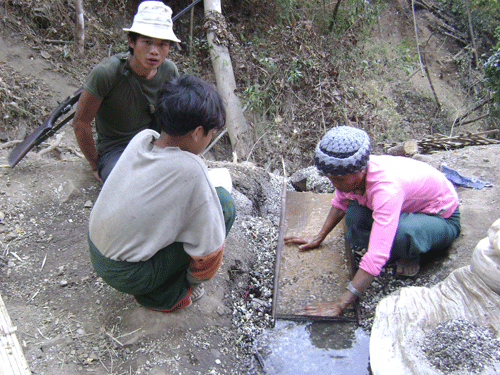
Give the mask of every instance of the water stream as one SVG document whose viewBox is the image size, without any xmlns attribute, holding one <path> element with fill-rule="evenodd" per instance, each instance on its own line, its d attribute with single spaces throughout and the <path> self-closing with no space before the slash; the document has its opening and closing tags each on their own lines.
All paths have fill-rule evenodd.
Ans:
<svg viewBox="0 0 500 375">
<path fill-rule="evenodd" d="M 318 322 L 300 323 L 282 320 L 278 320 L 275 327 L 264 332 L 256 342 L 259 358 L 265 374 L 270 375 L 369 375 L 369 334 L 358 327 L 355 323 L 335 322 Z"/>
</svg>

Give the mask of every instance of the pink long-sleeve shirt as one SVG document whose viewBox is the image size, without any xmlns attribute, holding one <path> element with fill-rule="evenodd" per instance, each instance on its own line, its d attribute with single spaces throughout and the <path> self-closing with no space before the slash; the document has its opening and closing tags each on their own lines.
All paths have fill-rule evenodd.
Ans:
<svg viewBox="0 0 500 375">
<path fill-rule="evenodd" d="M 372 228 L 367 253 L 362 257 L 359 268 L 376 277 L 389 258 L 390 253 L 397 229 L 401 212 L 430 214 L 448 218 L 453 214 L 459 204 L 458 195 L 452 183 L 437 169 L 423 162 L 404 157 L 398 157 L 385 155 L 381 156 L 371 155 L 367 166 L 366 183 L 366 190 L 362 196 L 351 193 L 336 192 L 331 205 L 346 212 L 348 202 L 353 199 L 357 200 L 360 205 L 365 206 L 372 210 L 374 222 Z"/>
</svg>

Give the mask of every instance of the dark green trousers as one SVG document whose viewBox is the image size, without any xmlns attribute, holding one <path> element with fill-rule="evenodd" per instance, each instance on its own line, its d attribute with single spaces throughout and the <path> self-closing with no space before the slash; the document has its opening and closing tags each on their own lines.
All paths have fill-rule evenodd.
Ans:
<svg viewBox="0 0 500 375">
<path fill-rule="evenodd" d="M 430 251 L 441 251 L 447 249 L 459 235 L 461 228 L 459 207 L 455 211 L 449 218 L 445 219 L 437 215 L 430 215 L 423 213 L 401 213 L 397 230 L 391 251 L 391 260 L 395 260 L 401 258 L 414 258 Z M 359 205 L 356 200 L 351 200 L 348 205 L 345 218 L 345 222 L 347 227 L 346 239 L 351 249 L 367 249 L 373 222 L 372 212 L 369 208 Z"/>
<path fill-rule="evenodd" d="M 146 261 L 136 262 L 117 261 L 109 259 L 102 255 L 89 238 L 88 239 L 91 261 L 95 271 L 102 279 L 112 287 L 121 292 L 133 295 L 140 304 L 149 308 L 164 311 L 171 311 L 178 306 L 180 302 L 188 296 L 190 288 L 189 282 L 185 279 L 191 258 L 184 250 L 182 243 L 174 243 L 160 250 L 151 258 Z M 235 205 L 232 197 L 224 188 L 218 187 L 216 189 L 223 211 L 227 236 L 234 222 L 236 216 Z"/>
</svg>

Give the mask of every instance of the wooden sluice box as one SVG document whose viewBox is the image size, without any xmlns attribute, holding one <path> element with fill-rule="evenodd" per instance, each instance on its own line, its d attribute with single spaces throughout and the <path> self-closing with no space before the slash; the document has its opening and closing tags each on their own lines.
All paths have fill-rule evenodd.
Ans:
<svg viewBox="0 0 500 375">
<path fill-rule="evenodd" d="M 298 245 L 284 245 L 284 238 L 289 236 L 312 237 L 316 235 L 322 227 L 329 212 L 334 194 L 303 193 L 291 191 L 287 191 L 282 199 L 282 207 L 276 261 L 274 283 L 274 294 L 272 310 L 273 318 L 296 320 L 320 320 L 353 321 L 357 322 L 359 317 L 357 304 L 345 310 L 339 317 L 305 316 L 297 312 L 298 308 L 336 300 L 345 290 L 348 283 L 354 275 L 354 258 L 344 238 L 344 222 L 339 223 L 330 233 L 318 248 L 307 251 L 298 251 Z"/>
</svg>

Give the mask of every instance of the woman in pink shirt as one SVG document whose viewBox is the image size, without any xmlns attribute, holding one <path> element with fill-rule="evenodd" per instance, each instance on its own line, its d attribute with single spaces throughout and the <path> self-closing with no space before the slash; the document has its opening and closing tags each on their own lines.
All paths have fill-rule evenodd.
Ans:
<svg viewBox="0 0 500 375">
<path fill-rule="evenodd" d="M 284 239 L 286 244 L 299 244 L 299 250 L 304 251 L 318 247 L 326 237 L 344 217 L 347 228 L 346 239 L 352 250 L 366 249 L 353 280 L 348 285 L 345 292 L 335 301 L 300 309 L 304 315 L 336 316 L 361 296 L 389 259 L 397 261 L 397 273 L 406 276 L 415 276 L 419 270 L 420 254 L 430 251 L 442 251 L 449 247 L 460 233 L 460 215 L 458 207 L 458 196 L 452 184 L 440 171 L 425 163 L 412 159 L 403 157 L 370 155 L 370 142 L 368 134 L 360 129 L 344 126 L 331 129 L 318 144 L 315 151 L 315 165 L 321 173 L 328 177 L 336 189 L 331 209 L 322 228 L 314 238 L 290 237 Z"/>
</svg>

